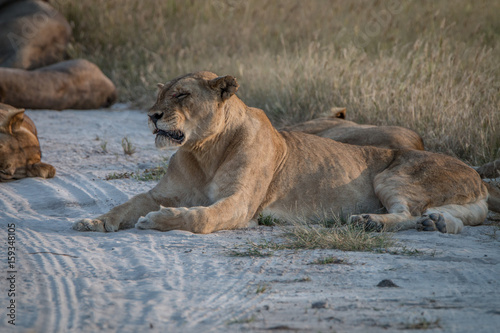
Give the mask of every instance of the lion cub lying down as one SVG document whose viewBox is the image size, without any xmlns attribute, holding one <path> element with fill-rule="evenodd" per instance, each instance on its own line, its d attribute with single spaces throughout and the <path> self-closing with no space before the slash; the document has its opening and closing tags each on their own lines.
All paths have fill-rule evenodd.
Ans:
<svg viewBox="0 0 500 333">
<path fill-rule="evenodd" d="M 236 80 L 230 76 L 219 77 L 211 72 L 200 72 L 183 76 L 162 85 L 156 102 L 149 112 L 149 123 L 158 149 L 170 146 L 178 147 L 176 154 L 172 157 L 166 174 L 152 190 L 134 197 L 129 201 L 94 219 L 83 219 L 74 224 L 73 229 L 84 231 L 114 231 L 135 226 L 140 229 L 155 229 L 163 231 L 178 229 L 199 233 L 208 233 L 220 230 L 246 227 L 262 213 L 284 219 L 301 216 L 313 219 L 319 211 L 335 214 L 351 215 L 350 220 L 372 230 L 397 230 L 415 228 L 419 230 L 457 233 L 466 225 L 478 225 L 486 218 L 488 192 L 477 173 L 459 160 L 443 155 L 417 150 L 398 150 L 382 149 L 370 146 L 355 146 L 300 132 L 277 132 L 262 110 L 246 106 L 235 94 L 238 88 Z"/>
<path fill-rule="evenodd" d="M 28 116 L 24 115 L 24 110 L 0 103 L 0 182 L 4 181 L 29 177 L 34 177 L 53 178 L 56 172 L 55 168 L 51 165 L 41 162 L 41 152 L 36 128 L 32 120 Z"/>
</svg>

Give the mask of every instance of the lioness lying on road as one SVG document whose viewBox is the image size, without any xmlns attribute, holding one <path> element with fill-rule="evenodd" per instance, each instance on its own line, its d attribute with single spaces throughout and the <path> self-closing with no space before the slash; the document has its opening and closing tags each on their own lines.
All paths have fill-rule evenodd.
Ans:
<svg viewBox="0 0 500 333">
<path fill-rule="evenodd" d="M 37 177 L 50 178 L 54 177 L 56 172 L 55 168 L 51 165 L 41 162 L 41 151 L 36 128 L 34 123 L 28 116 L 24 115 L 24 109 L 18 109 L 8 105 L 0 103 L 0 182 L 29 177 Z"/>
<path fill-rule="evenodd" d="M 149 123 L 159 148 L 174 146 L 179 149 L 171 159 L 166 174 L 152 190 L 134 197 L 127 202 L 94 219 L 83 219 L 74 224 L 74 229 L 84 231 L 114 231 L 135 226 L 140 229 L 155 229 L 163 231 L 178 229 L 199 233 L 208 233 L 220 230 L 246 227 L 261 214 L 270 214 L 282 219 L 298 216 L 315 218 L 319 210 L 334 215 L 352 215 L 350 220 L 372 230 L 397 230 L 415 228 L 419 230 L 457 233 L 466 225 L 480 225 L 486 217 L 488 192 L 477 173 L 455 158 L 423 151 L 382 149 L 369 146 L 354 146 L 299 132 L 277 132 L 262 110 L 246 106 L 235 94 L 239 86 L 233 76 L 218 77 L 208 71 L 182 76 L 162 85 L 156 102 L 149 112 Z"/>
</svg>

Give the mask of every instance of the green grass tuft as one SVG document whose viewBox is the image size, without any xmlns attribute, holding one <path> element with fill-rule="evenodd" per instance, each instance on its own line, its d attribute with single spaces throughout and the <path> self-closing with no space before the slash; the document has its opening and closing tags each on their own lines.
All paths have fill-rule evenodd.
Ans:
<svg viewBox="0 0 500 333">
<path fill-rule="evenodd" d="M 280 220 L 273 217 L 274 216 L 268 215 L 264 216 L 261 214 L 258 219 L 258 223 L 259 225 L 270 226 L 280 225 L 283 224 Z"/>
<path fill-rule="evenodd" d="M 284 227 L 285 232 L 280 236 L 281 240 L 279 242 L 263 240 L 261 243 L 248 242 L 244 250 L 230 252 L 230 255 L 255 257 L 272 255 L 274 251 L 282 250 L 315 249 L 335 249 L 345 251 L 356 251 L 381 252 L 395 254 L 405 254 L 411 250 L 404 248 L 404 251 L 395 247 L 397 244 L 393 238 L 393 234 L 386 232 L 374 233 L 365 231 L 362 227 L 350 225 L 346 224 L 338 219 L 333 220 L 324 220 L 314 223 L 298 220 L 291 222 L 291 225 Z"/>
<path fill-rule="evenodd" d="M 134 174 L 133 172 L 127 172 L 121 173 L 113 172 L 113 173 L 106 175 L 105 180 L 110 180 L 123 179 L 127 179 L 131 178 Z"/>
<path fill-rule="evenodd" d="M 402 329 L 411 330 L 421 330 L 438 329 L 442 329 L 442 327 L 440 324 L 440 320 L 439 318 L 435 320 L 431 321 L 428 320 L 424 318 L 419 318 L 410 323 L 402 324 L 401 327 Z"/>
<path fill-rule="evenodd" d="M 167 168 L 166 166 L 157 166 L 157 167 L 149 169 L 145 169 L 133 174 L 133 178 L 140 181 L 159 181 L 163 176 L 166 172 Z"/>
<path fill-rule="evenodd" d="M 255 293 L 258 294 L 264 293 L 264 292 L 268 290 L 268 287 L 264 284 L 260 284 L 260 286 L 259 284 Z"/>
<path fill-rule="evenodd" d="M 235 319 L 227 322 L 227 325 L 242 324 L 246 324 L 251 323 L 256 321 L 256 317 L 255 316 L 252 316 L 248 317 L 239 319 Z"/>
<path fill-rule="evenodd" d="M 348 224 L 338 219 L 330 220 L 322 220 L 318 223 L 312 223 L 301 220 L 297 220 L 292 223 L 292 228 L 285 236 L 286 241 L 284 245 L 288 248 L 303 249 L 336 249 L 344 251 L 377 251 L 381 249 L 387 249 L 395 245 L 396 242 L 392 239 L 392 234 L 384 232 L 378 233 L 367 232 L 361 227 Z"/>
<path fill-rule="evenodd" d="M 114 172 L 110 174 L 106 175 L 105 180 L 123 179 L 127 179 L 131 178 L 140 181 L 159 181 L 163 176 L 165 174 L 169 164 L 165 161 L 164 163 L 153 168 L 148 168 L 143 170 L 139 170 L 135 172 L 130 172 L 118 173 Z"/>
</svg>

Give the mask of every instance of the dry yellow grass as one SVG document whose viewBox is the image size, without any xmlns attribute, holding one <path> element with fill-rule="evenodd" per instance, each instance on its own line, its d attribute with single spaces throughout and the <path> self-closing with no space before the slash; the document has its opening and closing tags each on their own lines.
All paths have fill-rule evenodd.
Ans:
<svg viewBox="0 0 500 333">
<path fill-rule="evenodd" d="M 122 101 L 131 101 L 145 109 L 153 103 L 157 83 L 188 72 L 207 70 L 236 76 L 241 86 L 239 96 L 249 105 L 263 108 L 276 125 L 288 124 L 313 117 L 335 106 L 347 106 L 349 119 L 364 123 L 400 125 L 414 129 L 423 136 L 428 149 L 453 155 L 476 165 L 500 157 L 500 2 L 464 0 L 450 1 L 310 1 L 292 0 L 270 1 L 215 0 L 210 1 L 162 0 L 90 0 L 82 1 L 60 0 L 54 3 L 75 27 L 72 56 L 87 58 L 97 63 L 118 86 Z"/>
</svg>

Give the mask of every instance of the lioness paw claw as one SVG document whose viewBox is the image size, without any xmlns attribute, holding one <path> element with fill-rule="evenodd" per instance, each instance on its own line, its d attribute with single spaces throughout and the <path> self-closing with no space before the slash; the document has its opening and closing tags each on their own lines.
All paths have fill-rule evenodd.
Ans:
<svg viewBox="0 0 500 333">
<path fill-rule="evenodd" d="M 140 217 L 136 224 L 135 223 L 135 228 L 143 230 L 150 229 L 152 229 L 153 225 L 153 223 L 149 218 L 145 217 Z"/>
<path fill-rule="evenodd" d="M 380 222 L 373 220 L 371 216 L 367 214 L 362 214 L 364 215 L 355 215 L 351 216 L 351 223 L 357 226 L 363 227 L 365 231 L 369 231 L 380 232 L 383 230 L 384 225 Z"/>
<path fill-rule="evenodd" d="M 74 230 L 81 231 L 105 231 L 102 225 L 102 222 L 97 220 L 87 219 L 82 219 L 82 220 L 75 222 L 72 227 Z"/>
<path fill-rule="evenodd" d="M 72 227 L 74 230 L 81 231 L 87 231 L 108 232 L 113 232 L 118 230 L 119 229 L 115 226 L 109 223 L 96 219 L 82 219 L 82 220 L 75 222 Z"/>
<path fill-rule="evenodd" d="M 442 233 L 446 233 L 447 232 L 446 228 L 446 224 L 442 215 L 437 213 L 433 213 L 428 215 L 423 215 L 421 219 L 419 219 L 416 223 L 416 229 L 419 231 L 438 231 Z"/>
</svg>

